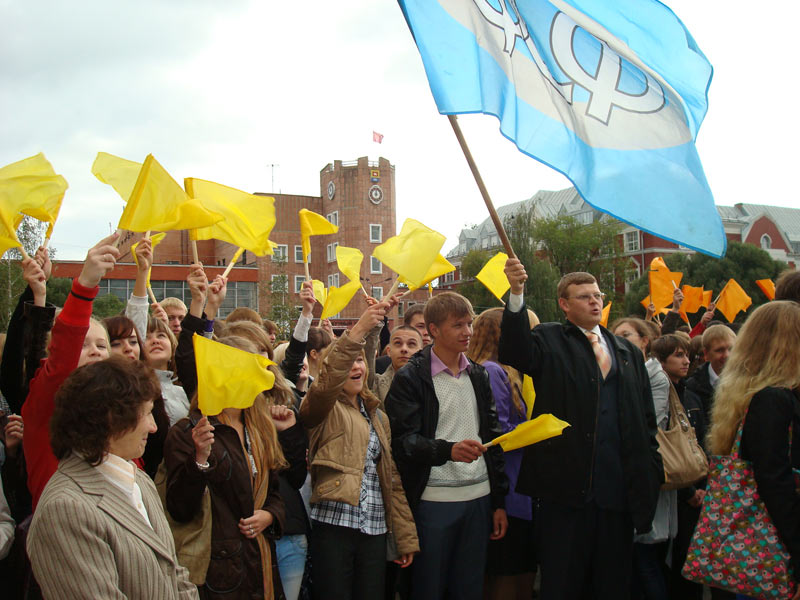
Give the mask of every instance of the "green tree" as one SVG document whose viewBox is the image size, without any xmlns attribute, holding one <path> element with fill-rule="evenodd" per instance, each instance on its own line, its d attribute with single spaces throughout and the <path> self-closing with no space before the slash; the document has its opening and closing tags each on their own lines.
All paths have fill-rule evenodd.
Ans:
<svg viewBox="0 0 800 600">
<path fill-rule="evenodd" d="M 52 304 L 60 307 L 64 305 L 72 285 L 72 279 L 64 277 L 59 278 L 51 277 L 47 283 L 47 301 Z"/>
<path fill-rule="evenodd" d="M 96 318 L 101 319 L 122 314 L 125 308 L 125 303 L 113 294 L 106 294 L 106 295 L 96 298 L 93 303 L 92 312 Z"/>
<path fill-rule="evenodd" d="M 22 259 L 22 254 L 18 248 L 12 248 L 7 251 L 0 261 L 0 285 L 2 289 L 0 293 L 0 331 L 6 331 L 8 323 L 20 296 L 26 287 L 22 274 L 22 269 L 19 263 Z M 33 255 L 43 242 L 47 224 L 25 215 L 17 231 L 17 236 L 23 247 L 29 255 Z"/>
<path fill-rule="evenodd" d="M 280 257 L 274 259 L 272 263 L 274 267 L 270 281 L 266 283 L 269 300 L 269 310 L 266 316 L 277 325 L 279 332 L 278 339 L 289 339 L 291 332 L 291 323 L 299 317 L 299 312 L 292 302 L 292 296 L 289 289 L 289 277 L 286 272 L 286 258 Z"/>
</svg>

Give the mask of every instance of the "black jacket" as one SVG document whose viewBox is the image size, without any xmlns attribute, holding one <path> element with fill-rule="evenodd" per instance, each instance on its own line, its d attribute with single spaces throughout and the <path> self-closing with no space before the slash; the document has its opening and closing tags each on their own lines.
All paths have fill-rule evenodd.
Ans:
<svg viewBox="0 0 800 600">
<path fill-rule="evenodd" d="M 435 439 L 439 413 L 439 404 L 433 384 L 431 373 L 431 345 L 414 355 L 395 375 L 385 401 L 392 432 L 392 452 L 411 508 L 415 509 L 427 484 L 432 466 L 441 466 L 451 459 L 451 450 L 456 441 Z M 474 389 L 478 407 L 480 440 L 485 443 L 502 434 L 498 423 L 495 405 L 487 372 L 482 366 L 470 361 L 469 375 Z M 484 454 L 491 488 L 491 504 L 493 509 L 505 508 L 505 497 L 508 491 L 508 480 L 504 471 L 504 459 L 502 450 L 494 445 Z"/>
<path fill-rule="evenodd" d="M 545 323 L 531 330 L 524 305 L 519 312 L 504 311 L 499 348 L 499 361 L 533 377 L 536 394 L 532 417 L 549 413 L 571 424 L 562 435 L 526 448 L 516 489 L 520 493 L 577 507 L 585 503 L 591 490 L 596 447 L 596 432 L 601 376 L 591 345 L 585 334 L 574 324 Z M 611 335 L 603 327 L 603 333 L 616 357 L 619 378 L 618 419 L 627 502 L 636 530 L 641 534 L 650 530 L 664 471 L 655 436 L 656 424 L 649 379 L 640 350 L 624 339 Z"/>
<path fill-rule="evenodd" d="M 783 388 L 765 388 L 754 394 L 745 418 L 742 438 L 741 455 L 743 459 L 751 461 L 759 495 L 764 502 L 768 513 L 791 557 L 795 579 L 800 579 L 800 496 L 795 487 L 795 479 L 791 470 L 800 468 L 800 402 L 794 392 Z"/>
<path fill-rule="evenodd" d="M 686 379 L 686 393 L 691 395 L 689 402 L 695 403 L 699 401 L 702 405 L 705 413 L 704 417 L 706 425 L 711 423 L 711 408 L 713 403 L 714 389 L 710 382 L 709 369 L 711 368 L 710 363 L 706 362 L 698 368 L 691 376 Z"/>
</svg>

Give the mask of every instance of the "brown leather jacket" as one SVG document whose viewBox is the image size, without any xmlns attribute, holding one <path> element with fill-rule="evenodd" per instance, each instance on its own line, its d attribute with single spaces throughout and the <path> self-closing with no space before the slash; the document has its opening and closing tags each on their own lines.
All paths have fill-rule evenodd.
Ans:
<svg viewBox="0 0 800 600">
<path fill-rule="evenodd" d="M 351 340 L 346 331 L 334 344 L 321 366 L 318 378 L 314 382 L 300 407 L 300 419 L 309 432 L 309 456 L 313 489 L 311 499 L 312 504 L 325 500 L 342 502 L 358 507 L 369 435 L 369 427 L 358 408 L 352 405 L 342 391 L 345 381 L 356 358 L 363 350 L 365 344 Z M 391 435 L 388 416 L 378 408 L 379 401 L 365 386 L 360 396 L 380 441 L 381 453 L 377 467 L 386 515 L 387 529 L 394 534 L 398 552 L 402 554 L 419 552 L 419 545 L 415 524 L 405 496 L 400 477 L 391 454 Z"/>
</svg>

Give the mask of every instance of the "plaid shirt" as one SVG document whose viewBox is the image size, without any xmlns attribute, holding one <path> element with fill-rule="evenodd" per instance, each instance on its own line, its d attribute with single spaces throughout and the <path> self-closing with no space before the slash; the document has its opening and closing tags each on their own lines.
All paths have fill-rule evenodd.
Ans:
<svg viewBox="0 0 800 600">
<path fill-rule="evenodd" d="M 323 501 L 311 506 L 311 518 L 327 524 L 357 529 L 361 532 L 370 535 L 379 535 L 387 532 L 382 494 L 376 465 L 381 453 L 380 442 L 362 402 L 359 403 L 360 411 L 369 424 L 370 431 L 365 462 L 364 473 L 362 478 L 359 503 L 357 507 L 343 502 L 331 501 Z"/>
</svg>

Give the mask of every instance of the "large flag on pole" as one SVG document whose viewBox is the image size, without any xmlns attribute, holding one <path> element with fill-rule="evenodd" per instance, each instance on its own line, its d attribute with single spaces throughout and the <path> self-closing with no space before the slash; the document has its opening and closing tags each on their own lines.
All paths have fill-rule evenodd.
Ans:
<svg viewBox="0 0 800 600">
<path fill-rule="evenodd" d="M 565 174 L 589 204 L 619 219 L 658 236 L 718 257 L 724 254 L 727 240 L 694 144 L 707 108 L 707 92 L 713 69 L 679 19 L 662 3 L 652 0 L 399 0 L 420 52 L 440 114 L 483 113 L 498 117 L 502 134 L 515 143 L 521 151 Z"/>
</svg>

